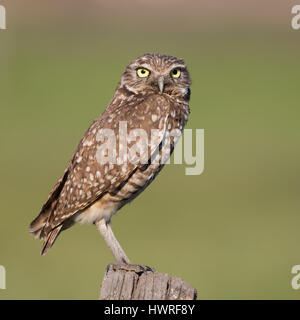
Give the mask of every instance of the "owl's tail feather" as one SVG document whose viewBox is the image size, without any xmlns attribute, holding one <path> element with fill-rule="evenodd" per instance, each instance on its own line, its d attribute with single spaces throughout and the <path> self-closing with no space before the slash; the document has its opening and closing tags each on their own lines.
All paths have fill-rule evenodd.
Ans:
<svg viewBox="0 0 300 320">
<path fill-rule="evenodd" d="M 44 227 L 49 218 L 49 210 L 48 212 L 44 212 L 40 214 L 37 218 L 32 221 L 29 227 L 29 232 L 33 234 L 35 238 L 41 239 L 45 236 L 42 233 Z"/>
<path fill-rule="evenodd" d="M 51 248 L 54 243 L 56 239 L 60 233 L 63 226 L 63 224 L 61 224 L 48 233 L 48 234 L 45 240 L 44 241 L 43 246 L 41 251 L 41 255 L 45 255 L 50 248 Z"/>
</svg>

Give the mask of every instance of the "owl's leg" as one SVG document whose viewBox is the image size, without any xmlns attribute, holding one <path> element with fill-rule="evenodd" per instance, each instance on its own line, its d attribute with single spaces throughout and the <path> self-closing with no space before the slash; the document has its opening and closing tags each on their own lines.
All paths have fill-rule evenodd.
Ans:
<svg viewBox="0 0 300 320">
<path fill-rule="evenodd" d="M 127 256 L 119 243 L 116 238 L 112 230 L 110 223 L 105 221 L 105 219 L 101 219 L 100 221 L 96 222 L 96 225 L 100 233 L 104 239 L 106 243 L 110 249 L 115 258 L 117 263 L 126 264 L 130 264 L 130 262 Z"/>
</svg>

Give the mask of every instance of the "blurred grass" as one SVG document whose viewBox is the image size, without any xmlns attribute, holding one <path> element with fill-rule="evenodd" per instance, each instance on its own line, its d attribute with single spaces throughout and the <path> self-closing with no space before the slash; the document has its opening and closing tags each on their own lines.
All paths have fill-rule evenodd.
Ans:
<svg viewBox="0 0 300 320">
<path fill-rule="evenodd" d="M 132 203 L 122 209 L 112 221 L 116 235 L 133 262 L 151 266 L 162 272 L 182 277 L 198 289 L 199 299 L 286 299 L 299 299 L 299 293 L 291 288 L 291 266 L 300 263 L 298 246 L 300 242 L 299 225 L 299 162 L 300 158 L 299 139 L 299 73 L 299 34 L 279 32 L 248 33 L 244 32 L 200 32 L 169 34 L 146 33 L 147 42 L 138 32 L 129 38 L 126 32 L 103 34 L 99 39 L 97 32 L 59 33 L 58 28 L 44 30 L 13 27 L 1 36 L 0 65 L 1 117 L 0 121 L 1 163 L 0 263 L 7 269 L 7 290 L 0 290 L 0 299 L 96 299 L 105 268 L 113 257 L 93 226 L 76 226 L 61 235 L 55 245 L 45 257 L 39 257 L 41 244 L 28 234 L 28 224 L 36 215 L 52 187 L 56 183 L 83 132 L 107 105 L 126 64 L 144 52 L 161 52 L 183 57 L 188 64 L 193 81 L 190 119 L 188 128 L 205 128 L 205 172 L 200 176 L 184 176 L 184 166 L 167 166 L 149 188 Z"/>
</svg>

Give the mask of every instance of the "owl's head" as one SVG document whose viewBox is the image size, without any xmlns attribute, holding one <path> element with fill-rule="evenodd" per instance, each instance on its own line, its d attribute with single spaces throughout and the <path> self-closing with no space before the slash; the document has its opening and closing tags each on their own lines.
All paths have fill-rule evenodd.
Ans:
<svg viewBox="0 0 300 320">
<path fill-rule="evenodd" d="M 119 84 L 119 88 L 124 88 L 135 94 L 149 94 L 153 93 L 160 94 L 168 94 L 168 95 L 180 98 L 181 96 L 185 100 L 189 100 L 191 80 L 186 66 L 183 60 L 171 56 L 159 54 L 144 54 L 129 64 L 126 68 L 122 76 Z"/>
</svg>

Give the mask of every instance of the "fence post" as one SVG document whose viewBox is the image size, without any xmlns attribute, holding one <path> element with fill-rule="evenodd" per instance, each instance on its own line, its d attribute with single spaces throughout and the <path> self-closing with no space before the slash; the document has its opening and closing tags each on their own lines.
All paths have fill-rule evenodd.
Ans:
<svg viewBox="0 0 300 320">
<path fill-rule="evenodd" d="M 137 265 L 129 265 L 111 264 L 107 266 L 101 287 L 100 300 L 196 300 L 197 296 L 197 290 L 181 279 L 177 277 L 171 277 L 167 274 L 163 274 L 155 271 L 148 267 Z"/>
</svg>

